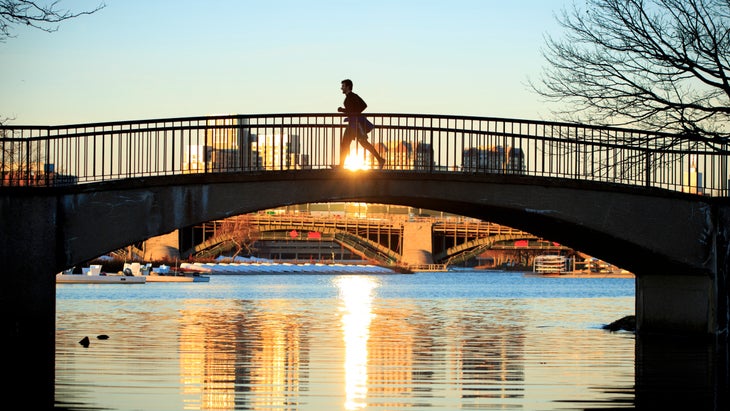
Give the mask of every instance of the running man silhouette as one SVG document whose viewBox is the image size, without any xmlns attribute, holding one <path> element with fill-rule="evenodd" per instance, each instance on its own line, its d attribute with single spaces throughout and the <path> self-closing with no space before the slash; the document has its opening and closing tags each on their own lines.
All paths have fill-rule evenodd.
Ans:
<svg viewBox="0 0 730 411">
<path fill-rule="evenodd" d="M 343 94 L 345 94 L 344 107 L 338 107 L 338 111 L 346 114 L 348 124 L 342 135 L 340 149 L 340 162 L 339 167 L 344 167 L 345 160 L 349 153 L 351 143 L 355 138 L 361 146 L 368 151 L 377 159 L 379 169 L 382 169 L 386 160 L 380 155 L 372 144 L 368 140 L 367 133 L 371 130 L 366 130 L 366 126 L 371 126 L 367 120 L 361 113 L 366 109 L 367 105 L 361 97 L 352 91 L 353 84 L 350 79 L 341 80 L 341 89 Z"/>
</svg>

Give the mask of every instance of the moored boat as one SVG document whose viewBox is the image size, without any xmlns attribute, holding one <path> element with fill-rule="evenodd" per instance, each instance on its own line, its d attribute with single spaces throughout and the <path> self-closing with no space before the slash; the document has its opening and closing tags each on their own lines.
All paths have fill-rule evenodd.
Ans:
<svg viewBox="0 0 730 411">
<path fill-rule="evenodd" d="M 136 276 L 125 273 L 109 273 L 101 272 L 101 265 L 91 265 L 90 267 L 82 269 L 82 273 L 78 274 L 73 274 L 73 268 L 56 274 L 56 284 L 145 284 L 146 278 L 142 276 Z"/>
<path fill-rule="evenodd" d="M 147 282 L 209 282 L 210 278 L 211 277 L 203 275 L 199 272 L 190 270 L 181 270 L 175 269 L 163 264 L 158 267 L 152 268 L 149 264 L 145 266 L 145 270 L 140 270 L 147 280 Z"/>
</svg>

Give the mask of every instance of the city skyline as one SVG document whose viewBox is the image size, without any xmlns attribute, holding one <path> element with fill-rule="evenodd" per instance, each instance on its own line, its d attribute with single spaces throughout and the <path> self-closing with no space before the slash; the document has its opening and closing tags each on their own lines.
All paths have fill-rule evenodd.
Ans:
<svg viewBox="0 0 730 411">
<path fill-rule="evenodd" d="M 503 2 L 486 1 L 356 2 L 218 2 L 214 3 L 110 1 L 99 12 L 63 22 L 53 34 L 19 26 L 0 48 L 0 83 L 7 97 L 0 101 L 0 117 L 10 124 L 51 125 L 223 114 L 294 113 L 331 113 L 342 103 L 339 80 L 352 78 L 355 92 L 365 98 L 370 113 L 426 113 L 552 120 L 549 107 L 526 83 L 538 79 L 545 62 L 540 53 L 546 35 L 559 36 L 562 32 L 554 16 L 571 3 L 566 0 Z M 94 0 L 60 3 L 58 9 L 89 10 L 100 3 Z"/>
</svg>

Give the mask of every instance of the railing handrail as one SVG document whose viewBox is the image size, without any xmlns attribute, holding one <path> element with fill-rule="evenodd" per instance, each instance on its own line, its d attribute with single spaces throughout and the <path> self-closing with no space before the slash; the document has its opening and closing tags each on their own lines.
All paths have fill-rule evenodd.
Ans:
<svg viewBox="0 0 730 411">
<path fill-rule="evenodd" d="M 70 128 L 119 126 L 146 123 L 170 123 L 186 121 L 197 121 L 215 119 L 261 118 L 298 117 L 345 117 L 344 113 L 331 113 L 321 112 L 319 113 L 281 113 L 265 114 L 261 113 L 247 114 L 233 114 L 198 116 L 161 118 L 130 120 L 122 120 L 88 123 L 75 123 L 56 125 L 0 124 L 0 129 L 26 129 L 49 130 Z M 576 127 L 626 132 L 628 133 L 649 134 L 659 136 L 675 136 L 675 134 L 659 131 L 654 132 L 640 129 L 614 126 L 601 126 L 562 121 L 540 120 L 516 118 L 464 115 L 439 114 L 395 113 L 363 112 L 364 117 L 422 118 L 506 122 L 540 125 L 552 125 L 562 127 Z"/>
<path fill-rule="evenodd" d="M 387 158 L 386 169 L 424 172 L 505 173 L 599 181 L 725 197 L 728 191 L 728 147 L 695 137 L 615 127 L 604 127 L 564 122 L 439 114 L 363 113 L 376 124 L 368 139 Z M 347 125 L 343 113 L 283 113 L 279 114 L 240 114 L 134 120 L 52 126 L 0 125 L 0 187 L 11 185 L 52 185 L 84 183 L 145 176 L 219 172 L 237 172 L 329 167 L 338 160 L 340 135 Z M 361 152 L 356 153 L 364 161 L 374 162 Z"/>
<path fill-rule="evenodd" d="M 483 121 L 507 121 L 511 123 L 520 123 L 538 125 L 549 125 L 563 127 L 576 127 L 586 129 L 620 131 L 654 136 L 675 137 L 677 135 L 660 132 L 652 132 L 612 127 L 604 127 L 567 123 L 529 120 L 500 119 L 484 117 L 461 117 L 457 119 L 471 119 Z M 102 134 L 109 135 L 127 134 L 131 132 L 156 132 L 168 130 L 194 130 L 229 129 L 232 125 L 218 124 L 200 124 L 183 126 L 163 126 L 140 129 L 118 129 L 104 130 Z M 87 137 L 98 135 L 100 131 L 88 131 L 63 134 L 50 134 L 31 137 L 0 137 L 0 141 L 8 141 L 19 142 L 23 141 L 52 140 L 76 137 Z M 102 125 L 111 125 L 126 124 L 127 122 L 119 123 L 98 123 L 86 125 L 56 126 L 20 126 L 0 125 L 0 130 L 16 130 L 20 129 L 49 131 L 61 129 L 98 127 Z M 440 132 L 460 132 L 465 130 L 457 128 L 425 126 L 406 126 L 380 124 L 378 128 L 396 130 L 426 130 Z M 676 149 L 672 147 L 648 149 L 647 150 L 658 152 L 681 154 L 715 154 L 726 153 L 717 149 L 699 150 Z M 324 124 L 286 123 L 285 126 L 290 127 L 294 126 L 304 128 L 342 128 L 347 124 Z M 508 137 L 525 137 L 524 133 L 502 132 L 483 130 L 470 130 L 469 133 L 480 135 L 498 135 Z M 206 117 L 199 117 L 179 118 L 183 120 L 217 120 L 249 118 L 264 118 L 261 116 L 244 116 Z M 583 143 L 606 148 L 621 148 L 624 144 L 617 142 L 608 142 L 601 140 L 597 140 Z M 549 137 L 531 136 L 546 141 L 563 141 L 564 137 Z M 370 114 L 365 117 L 388 116 L 392 117 L 407 116 L 403 114 Z M 284 124 L 264 124 L 256 126 L 260 128 L 280 127 Z M 294 114 L 293 116 L 324 116 L 321 114 Z M 343 117 L 339 114 L 326 114 L 332 117 Z M 142 120 L 146 123 L 153 124 L 152 120 Z M 702 140 L 690 140 L 699 142 Z M 632 147 L 638 149 L 641 147 Z"/>
</svg>

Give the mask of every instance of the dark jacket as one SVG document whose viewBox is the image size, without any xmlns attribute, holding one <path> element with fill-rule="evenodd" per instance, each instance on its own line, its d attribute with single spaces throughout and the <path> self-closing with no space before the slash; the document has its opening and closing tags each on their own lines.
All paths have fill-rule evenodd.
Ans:
<svg viewBox="0 0 730 411">
<path fill-rule="evenodd" d="M 345 109 L 344 113 L 348 116 L 353 116 L 358 115 L 367 108 L 367 104 L 358 95 L 353 92 L 349 92 L 346 96 L 344 103 L 344 107 Z"/>
</svg>

